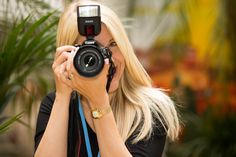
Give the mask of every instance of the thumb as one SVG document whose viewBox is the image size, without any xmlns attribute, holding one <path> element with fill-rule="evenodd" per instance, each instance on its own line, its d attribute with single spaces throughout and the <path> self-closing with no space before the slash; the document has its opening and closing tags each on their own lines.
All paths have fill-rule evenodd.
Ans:
<svg viewBox="0 0 236 157">
<path fill-rule="evenodd" d="M 103 75 L 107 76 L 109 67 L 110 67 L 109 60 L 107 57 L 104 61 L 104 66 L 102 71 L 102 75 Z"/>
</svg>

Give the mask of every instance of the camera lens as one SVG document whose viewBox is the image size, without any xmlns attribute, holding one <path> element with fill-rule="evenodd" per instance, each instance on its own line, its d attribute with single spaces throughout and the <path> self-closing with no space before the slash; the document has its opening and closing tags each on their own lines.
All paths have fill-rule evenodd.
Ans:
<svg viewBox="0 0 236 157">
<path fill-rule="evenodd" d="M 86 77 L 92 77 L 98 74 L 99 74 L 102 69 L 104 65 L 104 58 L 102 55 L 101 50 L 94 46 L 90 45 L 84 45 L 79 48 L 79 49 L 76 53 L 74 60 L 74 65 L 79 74 Z"/>
</svg>

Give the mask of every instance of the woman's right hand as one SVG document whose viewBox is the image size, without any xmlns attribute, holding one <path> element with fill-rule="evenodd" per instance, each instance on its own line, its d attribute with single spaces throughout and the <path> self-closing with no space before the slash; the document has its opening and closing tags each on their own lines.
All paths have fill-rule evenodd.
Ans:
<svg viewBox="0 0 236 157">
<path fill-rule="evenodd" d="M 66 67 L 68 59 L 71 54 L 70 52 L 75 50 L 75 48 L 74 46 L 66 45 L 67 46 L 62 46 L 57 48 L 56 51 L 53 64 L 52 63 L 52 68 L 54 72 L 54 76 L 56 87 L 56 95 L 70 96 L 71 93 L 73 89 L 69 86 L 69 75 L 67 71 L 66 72 Z"/>
</svg>

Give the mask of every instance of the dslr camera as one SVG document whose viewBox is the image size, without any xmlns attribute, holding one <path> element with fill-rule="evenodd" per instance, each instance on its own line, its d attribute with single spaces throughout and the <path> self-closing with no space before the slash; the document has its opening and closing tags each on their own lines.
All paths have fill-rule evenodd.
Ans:
<svg viewBox="0 0 236 157">
<path fill-rule="evenodd" d="M 108 72 L 108 77 L 106 89 L 109 90 L 110 83 L 115 73 L 116 69 L 112 60 L 112 54 L 108 47 L 103 47 L 93 38 L 101 32 L 101 25 L 100 6 L 98 5 L 84 5 L 82 6 L 78 6 L 77 9 L 77 23 L 79 34 L 86 37 L 86 39 L 82 45 L 76 45 L 78 48 L 75 56 L 73 62 L 75 68 L 80 75 L 86 77 L 93 77 L 99 74 L 102 70 L 104 66 L 104 59 L 108 58 L 109 60 L 110 66 Z"/>
<path fill-rule="evenodd" d="M 108 81 L 112 81 L 111 80 L 115 72 L 115 68 L 114 64 L 112 60 L 112 54 L 108 47 L 103 47 L 93 38 L 101 32 L 101 25 L 100 6 L 98 5 L 85 5 L 83 6 L 78 6 L 77 9 L 77 23 L 79 34 L 86 37 L 86 39 L 82 45 L 76 45 L 78 48 L 75 56 L 73 62 L 75 68 L 80 75 L 86 77 L 93 77 L 99 74 L 102 70 L 104 66 L 104 59 L 108 58 L 110 63 L 110 65 L 108 73 Z"/>
</svg>

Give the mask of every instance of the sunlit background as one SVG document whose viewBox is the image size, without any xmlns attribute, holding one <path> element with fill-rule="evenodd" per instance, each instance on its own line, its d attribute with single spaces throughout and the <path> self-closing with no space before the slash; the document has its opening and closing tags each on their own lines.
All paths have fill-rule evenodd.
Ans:
<svg viewBox="0 0 236 157">
<path fill-rule="evenodd" d="M 154 86 L 167 89 L 169 94 L 177 104 L 182 123 L 182 131 L 179 140 L 175 142 L 167 142 L 164 156 L 171 157 L 236 157 L 236 35 L 236 0 L 100 0 L 113 9 L 119 16 L 124 24 L 138 57 L 152 78 Z M 53 77 L 51 68 L 55 47 L 55 38 L 58 19 L 60 12 L 73 0 L 44 0 L 0 0 L 0 7 L 0 157 L 32 157 L 34 149 L 34 134 L 39 104 L 44 95 L 54 89 Z"/>
</svg>

